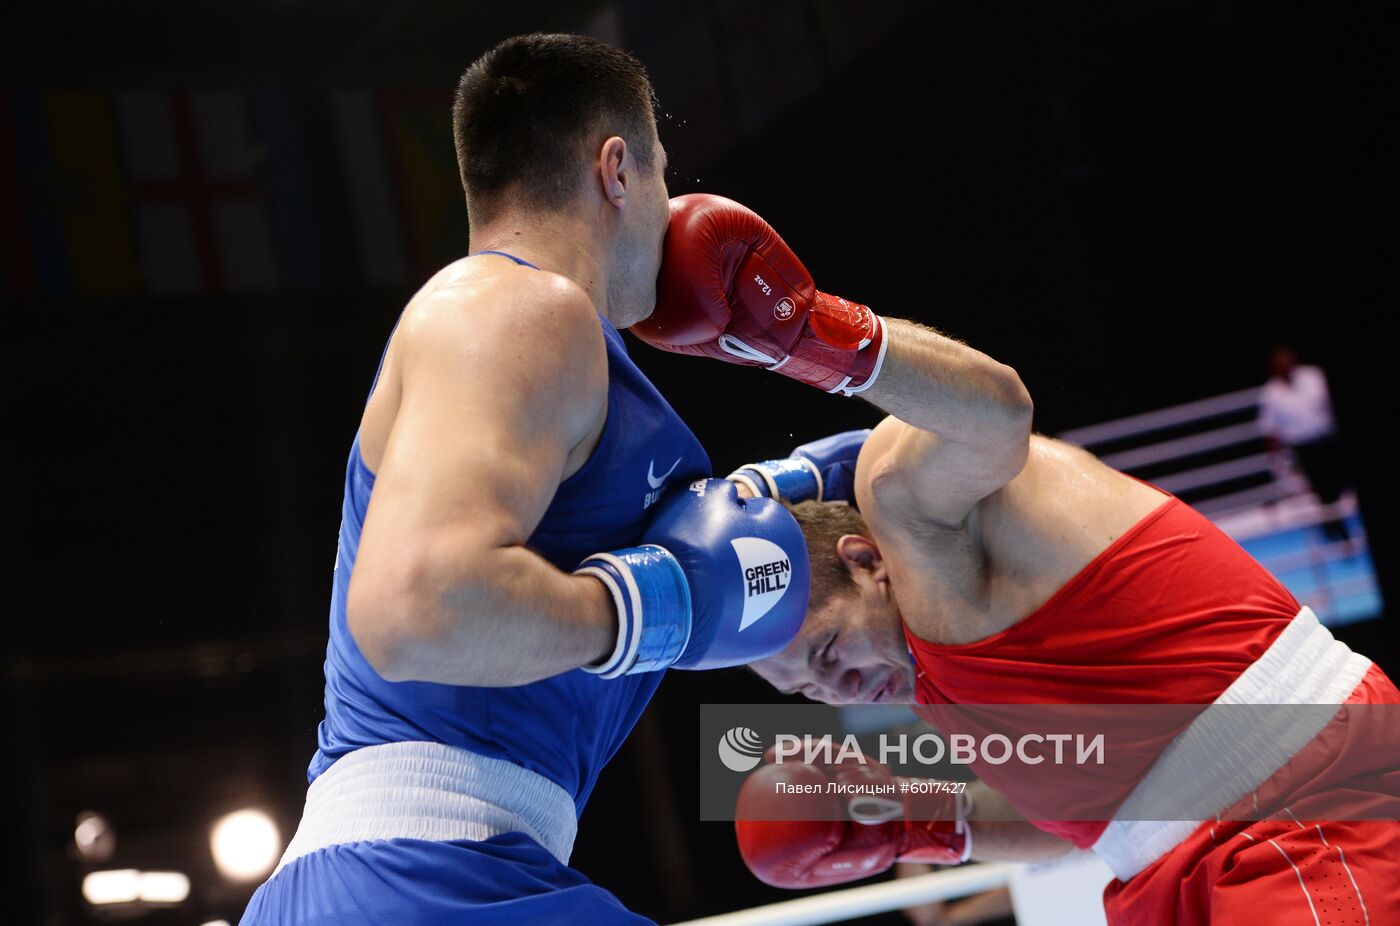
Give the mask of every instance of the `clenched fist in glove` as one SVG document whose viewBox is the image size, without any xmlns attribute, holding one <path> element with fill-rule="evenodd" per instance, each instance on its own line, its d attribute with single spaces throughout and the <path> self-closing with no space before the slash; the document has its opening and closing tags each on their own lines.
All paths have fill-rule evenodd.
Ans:
<svg viewBox="0 0 1400 926">
<path fill-rule="evenodd" d="M 794 504 L 809 500 L 855 505 L 855 472 L 860 452 L 870 433 L 869 428 L 843 432 L 796 447 L 788 458 L 749 463 L 725 477 L 747 488 L 753 498 L 776 498 L 785 503 Z"/>
<path fill-rule="evenodd" d="M 741 789 L 736 812 L 736 832 L 740 854 L 753 874 L 769 885 L 787 888 L 806 888 L 855 880 L 881 873 L 900 860 L 955 865 L 969 858 L 972 843 L 967 822 L 972 801 L 955 783 L 895 777 L 888 767 L 868 757 L 827 763 L 804 763 L 793 758 L 776 763 L 771 749 L 764 764 L 753 771 Z"/>
<path fill-rule="evenodd" d="M 651 345 L 672 352 L 707 356 L 741 365 L 762 366 L 830 392 L 851 395 L 866 390 L 877 378 L 887 347 L 885 322 L 866 306 L 818 291 L 805 267 L 764 219 L 735 201 L 710 194 L 688 194 L 671 199 L 671 215 L 658 282 L 656 309 L 648 319 L 631 327 L 634 334 Z"/>
<path fill-rule="evenodd" d="M 710 478 L 670 492 L 658 505 L 641 546 L 593 554 L 575 571 L 601 580 L 613 597 L 618 619 L 617 643 L 610 657 L 583 670 L 607 678 L 668 668 L 709 669 L 745 664 L 783 649 L 799 631 L 806 614 L 810 582 L 809 558 L 801 529 L 791 514 L 774 500 L 739 498 L 735 483 Z"/>
</svg>

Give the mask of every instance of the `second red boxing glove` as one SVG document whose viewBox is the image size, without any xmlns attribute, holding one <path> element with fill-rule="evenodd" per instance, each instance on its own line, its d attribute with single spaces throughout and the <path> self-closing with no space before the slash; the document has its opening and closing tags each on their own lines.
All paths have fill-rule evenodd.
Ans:
<svg viewBox="0 0 1400 926">
<path fill-rule="evenodd" d="M 971 799 L 950 782 L 895 777 L 887 767 L 870 758 L 816 766 L 795 761 L 773 763 L 770 756 L 742 785 L 736 809 L 736 836 L 741 857 L 758 879 L 777 887 L 804 888 L 855 880 L 883 872 L 898 860 L 955 865 L 969 859 Z M 861 791 L 884 793 L 894 785 L 895 797 L 862 796 Z"/>
<path fill-rule="evenodd" d="M 658 282 L 656 309 L 648 319 L 631 327 L 634 334 L 651 345 L 672 352 L 707 356 L 742 365 L 761 366 L 833 393 L 857 394 L 875 383 L 887 345 L 884 321 L 866 306 L 818 291 L 805 267 L 771 227 L 753 211 L 732 200 L 710 194 L 688 194 L 671 199 L 671 215 Z"/>
</svg>

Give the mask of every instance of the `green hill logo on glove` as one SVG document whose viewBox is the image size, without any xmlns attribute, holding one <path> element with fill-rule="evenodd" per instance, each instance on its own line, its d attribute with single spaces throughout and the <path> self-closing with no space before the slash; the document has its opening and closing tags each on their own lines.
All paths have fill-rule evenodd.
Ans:
<svg viewBox="0 0 1400 926">
<path fill-rule="evenodd" d="M 758 621 L 778 603 L 789 588 L 792 575 L 792 561 L 780 546 L 765 539 L 753 537 L 741 537 L 730 541 L 739 561 L 745 585 L 745 601 L 739 627 L 741 631 Z"/>
</svg>

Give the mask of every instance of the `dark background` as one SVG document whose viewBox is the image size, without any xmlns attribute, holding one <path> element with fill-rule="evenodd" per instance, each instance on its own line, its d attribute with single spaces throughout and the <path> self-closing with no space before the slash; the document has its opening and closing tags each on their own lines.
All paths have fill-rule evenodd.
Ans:
<svg viewBox="0 0 1400 926">
<path fill-rule="evenodd" d="M 447 99 L 461 69 L 490 44 L 523 30 L 585 30 L 626 45 L 650 68 L 664 109 L 672 192 L 718 191 L 758 209 L 799 253 L 822 288 L 934 325 L 1017 367 L 1037 402 L 1037 428 L 1045 433 L 1262 383 L 1268 345 L 1286 339 L 1329 373 L 1386 599 L 1397 595 L 1390 317 L 1395 308 L 1397 74 L 1387 24 L 1340 5 L 1156 2 L 793 2 L 432 4 L 423 2 L 57 3 L 9 8 L 0 21 L 0 180 L 10 462 L 3 705 L 7 839 L 19 858 L 6 894 L 7 920 L 58 924 L 88 922 L 69 849 L 75 813 L 90 807 L 111 817 L 119 834 L 117 866 L 181 868 L 196 885 L 189 904 L 147 922 L 235 921 L 251 889 L 221 886 L 207 854 L 207 825 L 219 812 L 258 802 L 294 830 L 319 720 L 327 603 L 345 456 L 383 343 L 403 303 L 434 268 L 466 251 L 466 222 L 453 172 Z M 671 675 L 584 813 L 574 864 L 640 912 L 663 921 L 778 899 L 741 868 L 728 826 L 693 822 L 697 703 L 776 697 L 740 672 Z M 633 355 L 697 432 L 721 473 L 747 458 L 786 453 L 792 443 L 877 420 L 869 405 L 825 396 L 780 377 L 654 353 L 633 341 Z M 160 99 L 177 134 L 202 93 L 221 93 L 251 113 L 281 113 L 278 132 L 252 117 L 247 153 L 222 181 L 209 181 L 188 145 L 176 172 L 155 187 L 116 138 L 123 92 Z M 360 182 L 337 129 L 336 100 L 347 91 L 366 101 L 386 148 L 396 258 L 367 252 Z M 231 198 L 248 206 L 271 243 L 255 285 L 224 257 L 217 204 Z M 184 275 L 142 224 L 155 205 L 183 216 L 198 247 Z M 1389 616 L 1338 634 L 1396 673 Z"/>
</svg>

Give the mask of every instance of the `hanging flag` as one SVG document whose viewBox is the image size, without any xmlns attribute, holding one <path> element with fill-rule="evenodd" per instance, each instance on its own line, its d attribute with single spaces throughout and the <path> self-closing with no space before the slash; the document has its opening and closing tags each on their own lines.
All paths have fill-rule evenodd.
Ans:
<svg viewBox="0 0 1400 926">
<path fill-rule="evenodd" d="M 299 107 L 289 92 L 281 90 L 265 90 L 253 95 L 250 101 L 253 126 L 268 212 L 283 280 L 294 289 L 309 290 L 325 288 L 331 283 L 323 222 L 319 222 L 308 163 Z"/>
<path fill-rule="evenodd" d="M 247 105 L 242 95 L 229 92 L 202 92 L 189 95 L 188 104 L 197 143 L 197 162 L 186 178 L 188 186 L 209 196 L 208 208 L 217 259 L 217 288 L 233 291 L 274 289 L 280 280 L 261 182 L 262 151 L 253 138 Z M 185 116 L 180 110 L 186 101 L 178 95 L 173 98 L 178 121 Z"/>
<path fill-rule="evenodd" d="M 28 233 L 10 232 L 9 261 L 29 260 L 33 274 L 20 273 L 47 293 L 104 295 L 134 292 L 139 288 L 140 278 L 122 179 L 114 115 L 109 97 L 98 91 L 66 90 L 36 93 L 17 92 L 10 97 L 13 132 L 11 153 L 25 188 L 10 210 L 26 214 Z"/>
<path fill-rule="evenodd" d="M 225 92 L 175 93 L 126 92 L 119 97 L 123 145 L 127 160 L 135 221 L 148 288 L 156 293 L 183 294 L 206 291 L 273 289 L 280 278 L 271 238 L 245 102 L 240 95 Z"/>
<path fill-rule="evenodd" d="M 452 134 L 450 94 L 394 92 L 380 95 L 387 151 L 396 181 L 412 268 L 418 276 L 426 276 L 467 253 L 468 225 Z"/>
<path fill-rule="evenodd" d="M 205 246 L 207 265 L 214 263 L 207 240 L 196 242 L 195 218 L 178 194 L 183 169 L 168 95 L 153 91 L 128 91 L 117 96 L 122 140 L 129 180 L 133 188 L 133 218 L 141 248 L 144 279 L 148 290 L 160 294 L 190 294 L 204 289 L 206 268 L 201 267 L 200 243 Z"/>
<path fill-rule="evenodd" d="M 370 94 L 360 91 L 344 91 L 334 94 L 332 105 L 355 227 L 359 264 L 367 282 L 379 285 L 395 285 L 406 281 L 408 274 L 395 196 L 390 184 L 377 110 Z"/>
</svg>

